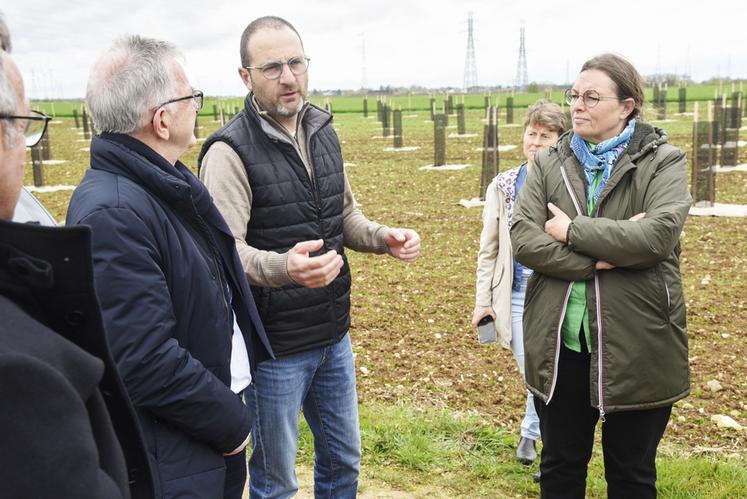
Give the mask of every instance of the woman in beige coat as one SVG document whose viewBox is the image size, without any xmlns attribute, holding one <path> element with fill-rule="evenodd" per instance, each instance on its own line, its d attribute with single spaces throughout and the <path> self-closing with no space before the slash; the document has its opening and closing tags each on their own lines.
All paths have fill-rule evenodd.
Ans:
<svg viewBox="0 0 747 499">
<path fill-rule="evenodd" d="M 501 345 L 512 350 L 521 372 L 524 377 L 524 354 L 522 322 L 525 290 L 532 271 L 513 259 L 509 232 L 516 198 L 528 172 L 531 168 L 534 155 L 539 150 L 554 145 L 567 128 L 566 117 L 560 107 L 546 100 L 540 100 L 528 108 L 524 122 L 523 151 L 526 162 L 520 166 L 497 175 L 487 188 L 477 265 L 476 305 L 473 312 L 472 325 L 476 328 L 482 319 L 488 322 L 491 318 Z M 527 392 L 525 413 L 521 426 L 521 436 L 516 453 L 518 460 L 528 465 L 536 459 L 536 441 L 540 435 L 539 422 L 531 393 Z"/>
</svg>

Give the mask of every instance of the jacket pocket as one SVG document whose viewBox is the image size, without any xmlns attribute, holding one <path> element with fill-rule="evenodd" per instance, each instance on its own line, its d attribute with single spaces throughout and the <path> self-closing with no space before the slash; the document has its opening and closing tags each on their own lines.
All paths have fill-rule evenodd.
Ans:
<svg viewBox="0 0 747 499">
<path fill-rule="evenodd" d="M 664 320 L 668 322 L 671 308 L 671 295 L 669 289 L 662 272 L 660 266 L 656 266 L 655 269 L 656 285 L 660 314 Z"/>
<path fill-rule="evenodd" d="M 218 466 L 218 467 L 208 470 L 170 480 L 165 482 L 163 488 L 163 499 L 222 499 L 224 490 L 226 466 Z"/>
<path fill-rule="evenodd" d="M 542 281 L 542 274 L 535 271 L 530 276 L 527 282 L 527 286 L 525 294 L 525 312 L 528 305 L 533 301 L 539 290 L 543 287 L 544 281 Z"/>
<path fill-rule="evenodd" d="M 491 286 L 491 291 L 494 291 L 501 283 L 506 273 L 504 266 L 499 263 L 496 263 L 496 267 L 492 277 Z"/>
</svg>

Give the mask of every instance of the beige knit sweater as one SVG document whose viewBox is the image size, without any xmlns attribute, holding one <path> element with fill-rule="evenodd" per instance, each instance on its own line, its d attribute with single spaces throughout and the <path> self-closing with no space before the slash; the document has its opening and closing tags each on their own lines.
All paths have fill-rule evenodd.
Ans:
<svg viewBox="0 0 747 499">
<path fill-rule="evenodd" d="M 236 240 L 237 250 L 250 284 L 259 286 L 278 287 L 294 283 L 287 271 L 287 253 L 259 250 L 246 244 L 248 224 L 251 218 L 252 192 L 243 163 L 236 152 L 224 142 L 216 142 L 210 146 L 203 159 L 200 171 L 200 178 L 207 187 L 217 207 L 225 219 Z M 343 232 L 344 246 L 357 251 L 385 253 L 389 250 L 384 240 L 387 227 L 367 219 L 357 205 L 346 173 L 344 179 Z M 259 110 L 257 103 L 253 101 L 255 107 L 265 121 L 262 128 L 292 144 L 301 158 L 311 179 L 314 171 L 308 160 L 308 145 L 306 131 L 303 126 L 297 126 L 296 136 L 291 135 L 285 128 L 265 112 Z M 299 114 L 298 123 L 302 125 L 308 104 Z"/>
</svg>

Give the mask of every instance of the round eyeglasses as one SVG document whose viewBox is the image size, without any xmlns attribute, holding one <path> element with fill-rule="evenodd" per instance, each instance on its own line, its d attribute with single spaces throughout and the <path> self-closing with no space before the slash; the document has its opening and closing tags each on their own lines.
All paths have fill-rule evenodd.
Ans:
<svg viewBox="0 0 747 499">
<path fill-rule="evenodd" d="M 283 67 L 287 65 L 291 73 L 296 76 L 304 74 L 308 69 L 310 58 L 303 56 L 294 57 L 285 62 L 272 62 L 259 66 L 246 66 L 245 69 L 250 70 L 254 69 L 260 71 L 265 78 L 269 80 L 275 80 L 281 77 L 283 71 Z"/>
<path fill-rule="evenodd" d="M 565 92 L 565 100 L 568 105 L 573 105 L 580 97 L 587 108 L 593 108 L 602 100 L 622 100 L 617 97 L 601 96 L 596 90 L 588 90 L 580 94 L 576 91 L 572 89 L 567 89 Z"/>
<path fill-rule="evenodd" d="M 46 132 L 48 125 L 52 118 L 39 111 L 31 110 L 29 116 L 5 115 L 0 115 L 0 119 L 15 120 L 25 120 L 24 130 L 25 144 L 28 147 L 34 147 L 39 143 Z"/>
</svg>

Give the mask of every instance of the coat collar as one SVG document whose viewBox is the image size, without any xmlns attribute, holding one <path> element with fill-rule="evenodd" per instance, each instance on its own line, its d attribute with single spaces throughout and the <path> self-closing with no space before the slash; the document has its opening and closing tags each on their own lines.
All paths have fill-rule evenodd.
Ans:
<svg viewBox="0 0 747 499">
<path fill-rule="evenodd" d="M 668 138 L 662 130 L 642 121 L 638 121 L 633 135 L 627 148 L 620 156 L 607 184 L 600 194 L 597 205 L 601 203 L 608 193 L 612 190 L 628 171 L 637 168 L 637 164 L 641 159 L 654 152 L 661 145 L 668 142 Z M 586 200 L 586 182 L 583 177 L 583 169 L 569 145 L 573 132 L 569 131 L 561 136 L 557 144 L 550 148 L 557 152 L 567 174 L 575 195 L 580 200 Z M 585 207 L 585 202 L 580 205 Z M 585 211 L 582 215 L 586 215 Z"/>
<path fill-rule="evenodd" d="M 265 112 L 260 110 L 257 104 L 253 93 L 250 92 L 245 99 L 245 110 L 248 116 L 257 123 L 265 134 L 273 140 L 291 144 L 291 139 L 288 134 L 281 132 L 273 123 L 277 123 L 274 119 Z M 307 136 L 309 138 L 325 126 L 333 119 L 330 113 L 307 101 L 299 116 Z"/>
<path fill-rule="evenodd" d="M 106 171 L 113 174 L 125 177 L 142 186 L 159 198 L 170 204 L 182 201 L 190 197 L 190 185 L 185 181 L 183 171 L 188 170 L 181 162 L 171 165 L 168 161 L 142 142 L 132 137 L 122 134 L 103 133 L 92 139 L 90 152 L 92 169 Z"/>
</svg>

